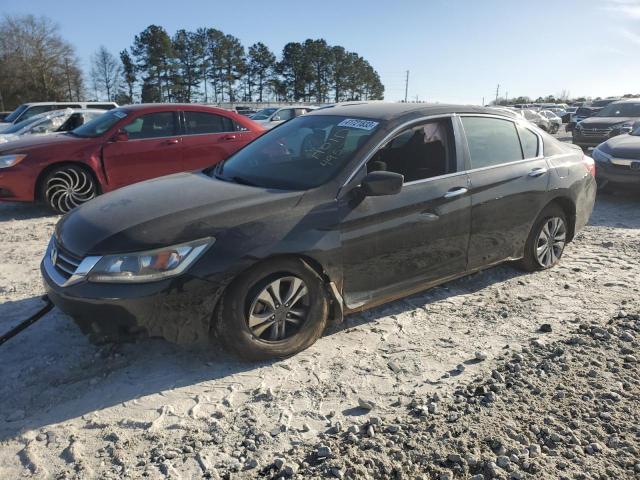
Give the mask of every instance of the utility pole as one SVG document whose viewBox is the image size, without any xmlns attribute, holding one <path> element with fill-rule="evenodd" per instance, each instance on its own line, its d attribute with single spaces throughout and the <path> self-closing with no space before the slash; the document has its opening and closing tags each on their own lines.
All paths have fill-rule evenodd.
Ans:
<svg viewBox="0 0 640 480">
<path fill-rule="evenodd" d="M 500 84 L 498 84 L 496 90 L 496 92 L 495 105 L 499 104 L 498 103 L 498 99 Z"/>
<path fill-rule="evenodd" d="M 508 90 L 505 94 L 505 104 L 508 104 Z"/>
<path fill-rule="evenodd" d="M 483 95 L 482 100 L 482 106 L 485 106 L 485 98 Z"/>
<path fill-rule="evenodd" d="M 404 98 L 405 103 L 407 102 L 408 98 L 408 93 L 409 75 L 409 70 L 407 70 L 406 73 L 405 92 L 405 100 Z"/>
</svg>

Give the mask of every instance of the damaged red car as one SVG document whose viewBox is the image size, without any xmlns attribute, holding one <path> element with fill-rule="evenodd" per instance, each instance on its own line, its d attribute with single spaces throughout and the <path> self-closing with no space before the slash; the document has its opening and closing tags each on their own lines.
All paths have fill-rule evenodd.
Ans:
<svg viewBox="0 0 640 480">
<path fill-rule="evenodd" d="M 127 106 L 111 110 L 78 128 L 67 133 L 10 142 L 0 147 L 0 201 L 44 202 L 57 213 L 65 213 L 100 194 L 137 182 L 178 172 L 202 169 L 219 163 L 264 132 L 264 128 L 246 117 L 224 109 L 192 104 L 144 104 Z"/>
</svg>

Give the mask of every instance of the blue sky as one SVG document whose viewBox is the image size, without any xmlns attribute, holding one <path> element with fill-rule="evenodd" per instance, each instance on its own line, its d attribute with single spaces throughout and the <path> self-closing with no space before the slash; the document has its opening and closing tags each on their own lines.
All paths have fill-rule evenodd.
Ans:
<svg viewBox="0 0 640 480">
<path fill-rule="evenodd" d="M 93 52 L 102 44 L 115 53 L 131 45 L 134 36 L 151 23 L 162 25 L 171 35 L 179 28 L 214 27 L 238 37 L 246 46 L 261 40 L 278 54 L 288 41 L 303 41 L 307 38 L 324 38 L 331 44 L 339 44 L 364 56 L 378 71 L 386 88 L 386 100 L 403 99 L 405 70 L 410 70 L 409 98 L 440 102 L 477 103 L 495 97 L 496 84 L 500 83 L 500 94 L 538 96 L 569 91 L 572 96 L 606 96 L 640 92 L 640 0 L 421 0 L 394 1 L 328 0 L 317 2 L 301 0 L 244 0 L 237 2 L 194 0 L 111 0 L 107 1 L 33 0 L 0 0 L 0 14 L 44 14 L 59 24 L 61 34 L 75 46 L 85 66 Z"/>
</svg>

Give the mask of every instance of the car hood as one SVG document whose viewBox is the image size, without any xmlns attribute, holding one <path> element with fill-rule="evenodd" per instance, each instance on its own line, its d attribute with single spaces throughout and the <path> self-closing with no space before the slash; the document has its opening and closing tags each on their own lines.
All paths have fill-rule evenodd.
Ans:
<svg viewBox="0 0 640 480">
<path fill-rule="evenodd" d="M 619 124 L 631 121 L 636 121 L 640 119 L 632 117 L 589 117 L 579 123 L 584 128 L 608 128 L 613 126 Z"/>
<path fill-rule="evenodd" d="M 4 122 L 0 122 L 0 132 L 1 132 L 6 129 L 12 125 L 13 125 L 12 123 Z"/>
<path fill-rule="evenodd" d="M 272 213 L 287 211 L 297 204 L 303 193 L 254 187 L 218 180 L 201 173 L 181 173 L 138 183 L 98 197 L 67 214 L 56 226 L 56 240 L 72 254 L 79 256 L 132 252 L 148 250 L 213 236 L 219 232 L 264 218 Z"/>
<path fill-rule="evenodd" d="M 47 149 L 51 147 L 63 145 L 75 146 L 97 140 L 94 138 L 87 138 L 74 136 L 69 134 L 59 133 L 60 134 L 42 135 L 25 135 L 21 136 L 16 140 L 10 142 L 5 145 L 0 146 L 0 153 L 27 153 L 34 150 L 43 149 Z"/>
<path fill-rule="evenodd" d="M 627 159 L 640 160 L 640 136 L 630 135 L 626 134 L 614 137 L 601 144 L 598 148 L 611 156 L 622 159 Z"/>
</svg>

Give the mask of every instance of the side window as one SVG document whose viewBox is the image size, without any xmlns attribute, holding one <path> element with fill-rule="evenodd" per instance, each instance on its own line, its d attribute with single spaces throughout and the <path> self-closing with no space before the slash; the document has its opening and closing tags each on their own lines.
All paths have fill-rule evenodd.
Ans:
<svg viewBox="0 0 640 480">
<path fill-rule="evenodd" d="M 461 117 L 469 149 L 471 164 L 471 168 L 475 169 L 507 163 L 523 159 L 520 143 L 515 124 L 511 121 L 493 118 L 479 117 Z"/>
<path fill-rule="evenodd" d="M 538 156 L 538 139 L 537 135 L 527 128 L 521 125 L 518 125 L 518 131 L 525 159 L 534 158 Z"/>
<path fill-rule="evenodd" d="M 367 165 L 367 171 L 387 171 L 403 174 L 405 183 L 444 175 L 456 171 L 453 136 L 450 119 L 426 123 L 406 130 L 395 137 L 377 151 L 369 161 Z"/>
<path fill-rule="evenodd" d="M 210 134 L 234 131 L 233 121 L 226 117 L 219 115 L 204 112 L 186 111 L 184 113 L 186 134 Z"/>
<path fill-rule="evenodd" d="M 279 111 L 275 116 L 275 117 L 279 117 L 278 121 L 285 121 L 290 119 L 294 117 L 294 109 L 286 109 Z"/>
<path fill-rule="evenodd" d="M 140 139 L 164 137 L 172 136 L 176 135 L 175 120 L 174 112 L 159 112 L 143 115 L 135 119 L 123 128 L 129 135 L 130 139 Z"/>
</svg>

